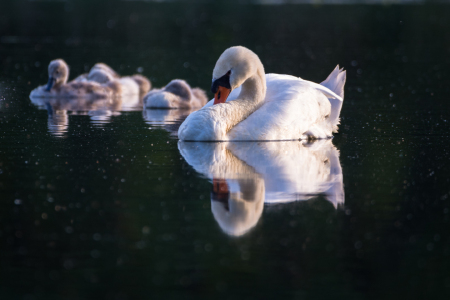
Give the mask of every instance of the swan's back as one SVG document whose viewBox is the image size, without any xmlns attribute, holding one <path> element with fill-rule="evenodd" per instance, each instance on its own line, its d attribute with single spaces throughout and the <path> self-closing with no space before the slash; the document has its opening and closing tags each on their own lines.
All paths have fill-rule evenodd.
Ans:
<svg viewBox="0 0 450 300">
<path fill-rule="evenodd" d="M 343 85 L 345 81 L 345 72 L 336 69 L 332 72 L 323 85 L 289 75 L 271 74 L 266 74 L 266 83 L 267 89 L 265 98 L 261 107 L 229 131 L 227 140 L 296 140 L 300 138 L 326 138 L 332 136 L 332 132 L 336 130 L 339 123 L 339 116 L 343 98 L 334 91 L 338 91 L 343 97 Z M 227 103 L 236 99 L 241 91 L 241 86 L 232 91 L 227 99 Z M 334 84 L 334 90 L 330 90 L 326 85 L 330 82 L 330 78 L 335 78 L 339 75 L 340 84 Z M 214 98 L 203 107 L 213 106 Z"/>
<path fill-rule="evenodd" d="M 320 91 L 316 89 L 307 82 L 296 77 L 288 75 L 270 74 L 266 74 L 266 80 L 267 90 L 265 99 L 261 107 L 254 112 L 246 119 L 241 122 L 229 131 L 228 136 L 228 140 L 295 140 L 300 138 L 313 124 L 317 124 L 325 120 L 331 114 L 331 105 L 327 97 Z M 331 135 L 331 127 L 321 135 Z"/>
</svg>

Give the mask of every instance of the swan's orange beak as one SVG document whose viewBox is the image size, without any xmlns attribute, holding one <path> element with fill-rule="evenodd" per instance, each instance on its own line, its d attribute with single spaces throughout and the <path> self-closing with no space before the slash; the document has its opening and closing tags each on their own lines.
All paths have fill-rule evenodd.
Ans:
<svg viewBox="0 0 450 300">
<path fill-rule="evenodd" d="M 218 104 L 226 102 L 226 101 L 228 97 L 232 90 L 221 86 L 219 86 L 217 92 L 215 93 L 214 104 Z"/>
</svg>

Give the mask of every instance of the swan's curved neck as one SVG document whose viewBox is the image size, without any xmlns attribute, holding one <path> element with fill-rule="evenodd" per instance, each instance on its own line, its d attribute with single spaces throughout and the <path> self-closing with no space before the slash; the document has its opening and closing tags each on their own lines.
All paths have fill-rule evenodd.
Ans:
<svg viewBox="0 0 450 300">
<path fill-rule="evenodd" d="M 227 114 L 229 117 L 226 121 L 226 130 L 227 132 L 236 125 L 247 118 L 251 114 L 261 106 L 264 100 L 266 93 L 266 85 L 264 69 L 261 63 L 253 75 L 246 79 L 242 85 L 241 91 L 239 95 L 235 101 L 226 102 L 227 106 Z"/>
<path fill-rule="evenodd" d="M 258 71 L 252 76 L 247 79 L 242 85 L 241 92 L 237 99 L 245 99 L 248 101 L 258 103 L 263 101 L 265 96 L 266 90 L 266 86 L 264 70 L 261 71 L 258 67 Z"/>
</svg>

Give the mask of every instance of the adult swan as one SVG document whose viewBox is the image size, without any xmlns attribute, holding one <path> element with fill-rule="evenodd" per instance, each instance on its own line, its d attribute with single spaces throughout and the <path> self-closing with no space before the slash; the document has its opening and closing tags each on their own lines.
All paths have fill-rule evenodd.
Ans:
<svg viewBox="0 0 450 300">
<path fill-rule="evenodd" d="M 219 58 L 213 71 L 212 91 L 216 96 L 201 109 L 189 115 L 179 128 L 178 135 L 181 140 L 190 141 L 245 141 L 317 139 L 332 137 L 332 132 L 336 132 L 344 94 L 343 90 L 347 74 L 337 66 L 324 82 L 318 84 L 289 75 L 265 74 L 263 65 L 257 55 L 247 48 L 240 46 L 227 48 Z"/>
</svg>

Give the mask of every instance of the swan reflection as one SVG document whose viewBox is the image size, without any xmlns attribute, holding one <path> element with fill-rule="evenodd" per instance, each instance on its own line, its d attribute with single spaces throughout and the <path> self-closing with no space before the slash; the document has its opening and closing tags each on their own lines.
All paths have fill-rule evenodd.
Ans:
<svg viewBox="0 0 450 300">
<path fill-rule="evenodd" d="M 211 206 L 214 217 L 222 229 L 228 234 L 235 236 L 239 236 L 247 232 L 256 225 L 262 214 L 264 204 L 283 203 L 301 200 L 307 200 L 322 195 L 336 208 L 344 202 L 343 176 L 339 160 L 339 153 L 330 140 L 320 140 L 312 143 L 297 141 L 275 142 L 241 142 L 211 143 L 185 142 L 179 141 L 178 146 L 183 157 L 197 172 L 212 180 L 213 186 L 211 194 Z"/>
<path fill-rule="evenodd" d="M 142 109 L 142 100 L 138 95 L 119 98 L 99 99 L 77 98 L 73 99 L 63 98 L 44 98 L 30 97 L 31 102 L 39 108 L 47 110 L 48 114 L 48 129 L 49 133 L 56 137 L 65 137 L 69 127 L 69 115 L 88 115 L 92 124 L 95 126 L 99 127 L 111 122 L 111 117 L 120 115 L 122 111 L 138 110 Z"/>
</svg>

